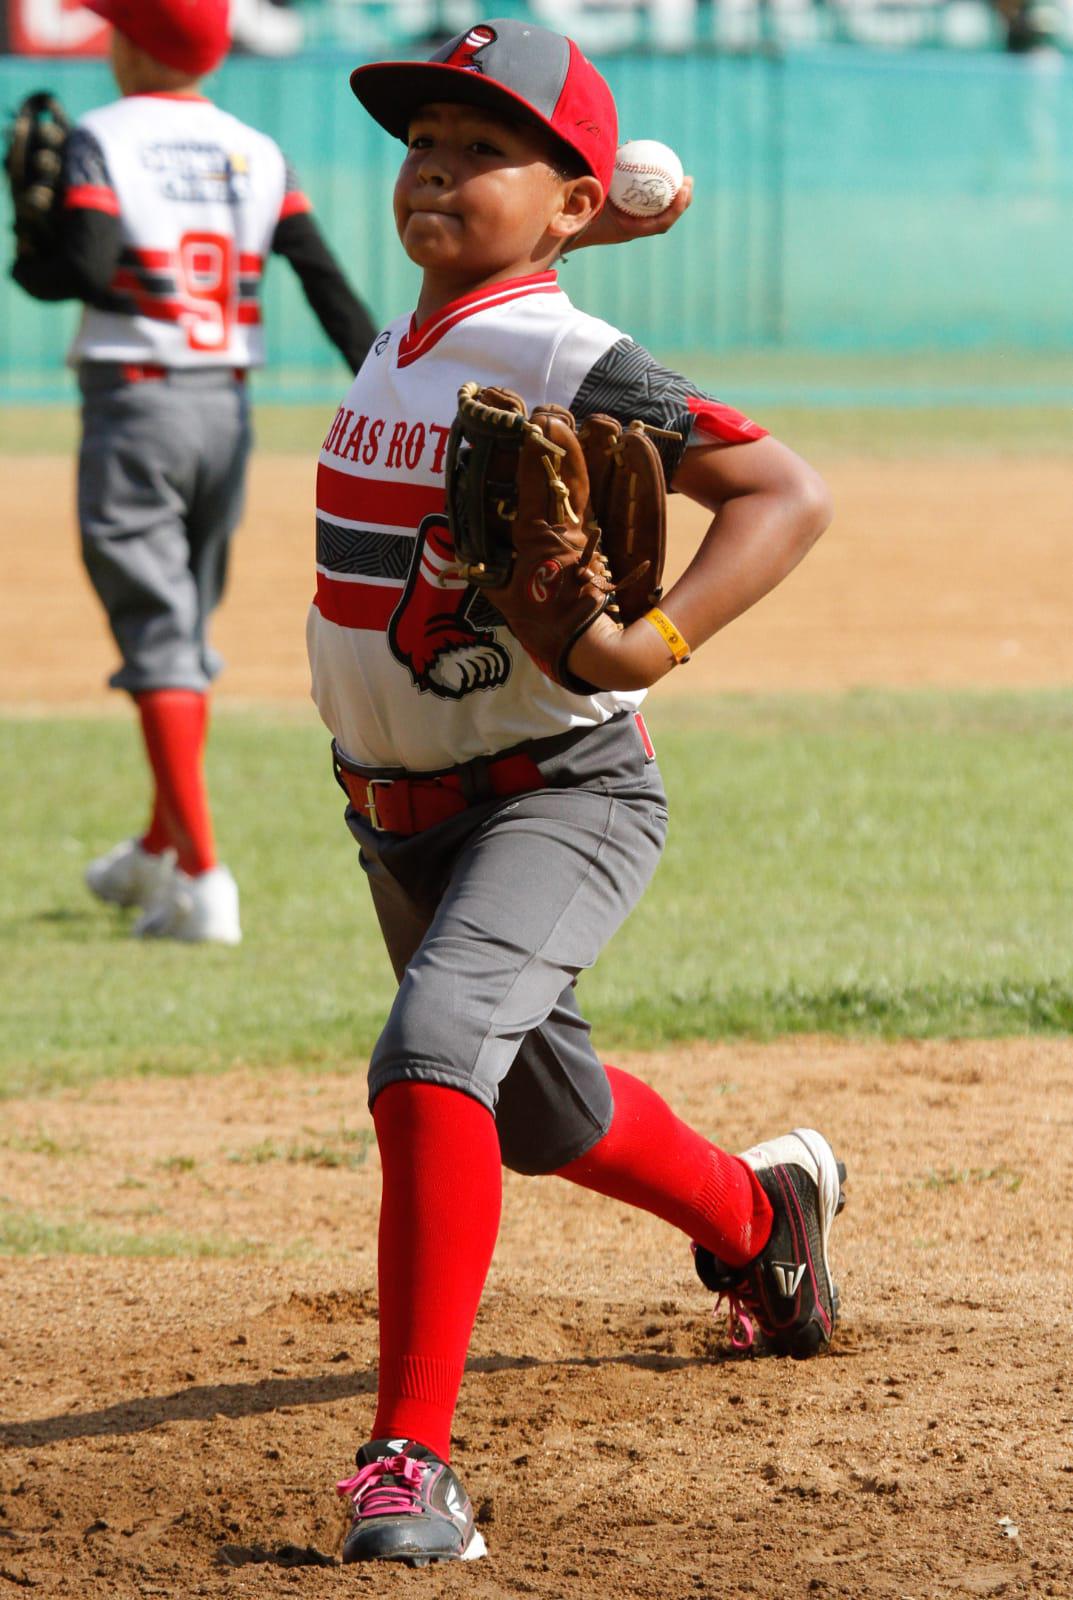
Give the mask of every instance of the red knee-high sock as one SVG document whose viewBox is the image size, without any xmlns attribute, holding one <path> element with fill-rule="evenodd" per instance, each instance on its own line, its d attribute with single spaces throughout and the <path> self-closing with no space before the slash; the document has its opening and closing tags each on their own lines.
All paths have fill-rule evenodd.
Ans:
<svg viewBox="0 0 1073 1600">
<path fill-rule="evenodd" d="M 149 824 L 140 842 L 143 849 L 150 854 L 161 854 L 171 846 L 171 833 L 158 791 L 154 783 L 153 807 Z"/>
<path fill-rule="evenodd" d="M 614 1102 L 613 1119 L 608 1133 L 586 1154 L 559 1170 L 558 1176 L 659 1216 L 701 1244 L 729 1267 L 742 1266 L 762 1249 L 771 1232 L 772 1209 L 752 1170 L 739 1157 L 725 1153 L 679 1119 L 655 1091 L 623 1070 L 608 1066 Z"/>
<path fill-rule="evenodd" d="M 458 1090 L 424 1083 L 398 1082 L 384 1089 L 375 1101 L 373 1116 L 382 1163 L 383 1187 L 379 1234 L 379 1391 L 373 1438 L 412 1438 L 449 1460 L 451 1426 L 476 1313 L 498 1233 L 502 1187 L 501 1158 L 494 1118 L 484 1106 Z"/>
<path fill-rule="evenodd" d="M 146 850 L 171 844 L 176 850 L 180 869 L 193 876 L 211 869 L 216 863 L 212 822 L 203 769 L 203 756 L 208 724 L 208 696 L 195 691 L 168 689 L 143 692 L 136 697 L 146 750 L 155 781 L 154 815 L 143 843 Z"/>
</svg>

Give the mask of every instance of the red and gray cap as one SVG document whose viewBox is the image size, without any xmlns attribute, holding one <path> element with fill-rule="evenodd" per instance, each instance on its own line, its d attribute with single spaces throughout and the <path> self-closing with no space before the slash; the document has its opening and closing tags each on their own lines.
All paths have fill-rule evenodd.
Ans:
<svg viewBox="0 0 1073 1600">
<path fill-rule="evenodd" d="M 406 141 L 411 117 L 420 106 L 438 102 L 462 102 L 536 122 L 575 152 L 608 192 L 617 148 L 617 113 L 610 87 L 572 41 L 553 31 L 515 19 L 494 19 L 477 25 L 451 39 L 424 62 L 406 61 L 379 62 L 356 68 L 349 79 L 354 93 L 374 118 L 390 133 Z"/>
<path fill-rule="evenodd" d="M 230 44 L 229 0 L 81 0 L 85 7 L 109 22 L 135 45 L 163 64 L 194 77 L 210 72 L 226 54 Z"/>
</svg>

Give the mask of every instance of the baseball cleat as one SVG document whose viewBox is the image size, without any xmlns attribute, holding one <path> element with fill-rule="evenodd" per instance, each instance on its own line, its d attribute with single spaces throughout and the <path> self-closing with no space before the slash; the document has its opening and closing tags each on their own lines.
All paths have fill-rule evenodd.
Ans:
<svg viewBox="0 0 1073 1600">
<path fill-rule="evenodd" d="M 695 1266 L 703 1284 L 719 1296 L 716 1309 L 726 1303 L 731 1344 L 738 1350 L 751 1347 L 757 1327 L 775 1354 L 806 1360 L 828 1345 L 838 1315 L 838 1292 L 831 1275 L 828 1248 L 831 1226 L 844 1204 L 845 1165 L 837 1161 L 828 1142 L 815 1130 L 799 1129 L 741 1153 L 770 1199 L 774 1215 L 771 1234 L 762 1252 L 743 1268 L 728 1268 L 703 1246 L 693 1245 Z"/>
<path fill-rule="evenodd" d="M 119 843 L 105 854 L 89 863 L 84 872 L 84 881 L 92 893 L 103 901 L 123 907 L 138 906 L 146 909 L 155 903 L 163 891 L 174 868 L 175 850 L 169 849 L 157 854 L 147 852 L 137 837 Z"/>
<path fill-rule="evenodd" d="M 476 1559 L 486 1554 L 485 1540 L 475 1526 L 473 1510 L 469 1497 L 451 1468 L 431 1451 L 411 1439 L 380 1439 L 364 1445 L 356 1456 L 357 1474 L 336 1484 L 337 1494 L 351 1500 L 352 1522 L 342 1550 L 343 1564 L 365 1561 L 398 1561 L 417 1568 L 436 1562 Z"/>
<path fill-rule="evenodd" d="M 187 942 L 210 942 L 234 945 L 241 941 L 238 888 L 228 868 L 219 865 L 197 876 L 190 876 L 176 868 L 163 894 L 136 922 L 132 930 L 134 936 L 147 939 L 164 938 Z"/>
</svg>

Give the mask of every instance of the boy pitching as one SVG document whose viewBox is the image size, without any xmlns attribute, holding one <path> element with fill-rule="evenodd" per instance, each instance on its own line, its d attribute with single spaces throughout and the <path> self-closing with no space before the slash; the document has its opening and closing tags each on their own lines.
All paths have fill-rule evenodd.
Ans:
<svg viewBox="0 0 1073 1600">
<path fill-rule="evenodd" d="M 610 88 L 569 39 L 524 22 L 495 19 L 453 39 L 425 63 L 379 63 L 356 69 L 350 81 L 365 109 L 406 145 L 393 206 L 402 247 L 424 273 L 416 312 L 381 333 L 333 420 L 320 455 L 317 496 L 317 592 L 307 623 L 314 698 L 332 737 L 336 771 L 399 989 L 370 1065 L 370 1098 L 384 1177 L 379 1233 L 379 1393 L 369 1438 L 339 1490 L 353 1507 L 344 1562 L 470 1560 L 485 1552 L 468 1496 L 450 1464 L 450 1429 L 472 1328 L 499 1226 L 502 1169 L 555 1175 L 661 1217 L 690 1241 L 703 1284 L 729 1302 L 733 1340 L 747 1345 L 757 1327 L 777 1353 L 804 1359 L 828 1345 L 838 1309 L 828 1250 L 844 1172 L 823 1135 L 803 1128 L 731 1156 L 684 1123 L 643 1081 L 599 1061 L 573 987 L 641 896 L 661 854 L 667 814 L 662 782 L 638 707 L 647 688 L 673 669 L 684 652 L 647 616 L 621 631 L 603 617 L 576 641 L 568 667 L 594 690 L 577 694 L 546 677 L 504 625 L 491 590 L 479 593 L 457 575 L 445 512 L 444 451 L 462 383 L 508 386 L 525 400 L 657 426 L 668 481 L 714 514 L 690 567 L 660 603 L 676 637 L 695 649 L 776 585 L 805 554 L 829 520 L 828 494 L 814 470 L 752 422 L 664 367 L 621 331 L 574 308 L 558 283 L 554 263 L 595 221 L 608 189 L 618 137 Z"/>
<path fill-rule="evenodd" d="M 110 682 L 133 697 L 155 788 L 147 828 L 88 865 L 85 882 L 102 901 L 141 908 L 135 935 L 234 944 L 241 938 L 238 886 L 218 859 L 203 769 L 210 687 L 222 664 L 208 640 L 209 621 L 224 591 L 232 535 L 240 519 L 251 436 L 245 378 L 265 351 L 258 291 L 269 252 L 287 257 L 325 331 L 353 372 L 363 359 L 376 330 L 328 251 L 295 178 L 274 141 L 218 108 L 201 93 L 200 82 L 229 48 L 227 0 L 86 0 L 87 7 L 113 24 L 112 67 L 122 98 L 83 117 L 66 144 L 60 241 L 52 254 L 18 256 L 12 275 L 35 298 L 83 300 L 84 313 L 69 356 L 81 389 L 83 431 L 78 473 L 78 506 L 83 558 L 123 660 Z"/>
</svg>

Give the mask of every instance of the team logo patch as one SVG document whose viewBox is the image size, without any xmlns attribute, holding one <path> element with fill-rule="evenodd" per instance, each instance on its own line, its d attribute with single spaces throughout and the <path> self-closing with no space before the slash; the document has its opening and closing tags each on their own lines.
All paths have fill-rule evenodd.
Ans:
<svg viewBox="0 0 1073 1600">
<path fill-rule="evenodd" d="M 414 555 L 405 589 L 388 626 L 388 645 L 395 659 L 407 668 L 415 688 L 441 699 L 458 700 L 479 690 L 495 690 L 509 679 L 512 663 L 507 649 L 497 641 L 493 628 L 472 623 L 467 614 L 476 597 L 476 588 L 453 574 L 456 557 L 446 516 L 432 513 L 424 518 L 418 530 Z"/>
<path fill-rule="evenodd" d="M 528 581 L 527 592 L 529 599 L 536 604 L 546 603 L 552 596 L 556 589 L 562 572 L 561 564 L 554 559 L 542 563 L 534 569 Z"/>
<path fill-rule="evenodd" d="M 483 73 L 484 68 L 481 62 L 476 59 L 479 53 L 496 41 L 497 36 L 494 29 L 486 25 L 479 25 L 470 30 L 448 58 L 444 64 L 475 73 Z"/>
</svg>

